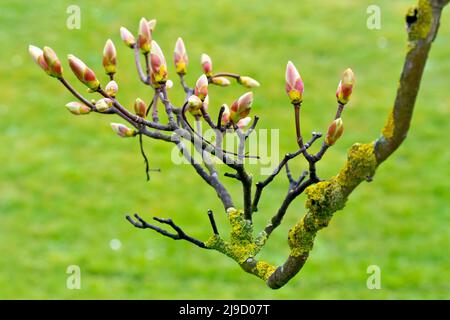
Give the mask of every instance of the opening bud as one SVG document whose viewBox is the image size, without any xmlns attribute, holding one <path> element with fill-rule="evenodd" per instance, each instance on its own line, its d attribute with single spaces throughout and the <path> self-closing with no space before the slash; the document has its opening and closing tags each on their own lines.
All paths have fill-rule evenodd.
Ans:
<svg viewBox="0 0 450 320">
<path fill-rule="evenodd" d="M 342 118 L 338 118 L 332 122 L 328 129 L 328 131 L 325 139 L 325 143 L 329 146 L 330 146 L 334 145 L 336 141 L 340 138 L 344 130 Z"/>
<path fill-rule="evenodd" d="M 110 108 L 113 104 L 111 99 L 107 98 L 103 98 L 99 100 L 95 103 L 96 110 L 99 112 L 104 112 Z"/>
<path fill-rule="evenodd" d="M 117 72 L 116 71 L 116 57 L 117 59 L 116 49 L 113 43 L 109 38 L 106 42 L 103 52 L 103 59 L 102 61 L 106 74 L 111 75 L 112 75 Z"/>
<path fill-rule="evenodd" d="M 286 86 L 285 88 L 288 95 L 292 104 L 300 104 L 303 98 L 304 86 L 302 79 L 298 71 L 294 65 L 291 61 L 289 61 L 286 68 Z"/>
<path fill-rule="evenodd" d="M 183 41 L 181 37 L 179 37 L 176 42 L 175 48 L 174 51 L 174 62 L 177 74 L 183 75 L 187 73 L 188 58 L 185 46 Z"/>
<path fill-rule="evenodd" d="M 152 37 L 148 22 L 145 18 L 141 18 L 139 25 L 138 41 L 138 45 L 141 51 L 141 52 L 145 54 L 150 52 L 152 44 Z"/>
<path fill-rule="evenodd" d="M 206 75 L 204 74 L 200 76 L 196 83 L 195 90 L 194 88 L 194 93 L 196 96 L 200 98 L 200 100 L 204 101 L 204 100 L 208 94 L 208 80 Z"/>
<path fill-rule="evenodd" d="M 201 63 L 203 71 L 206 76 L 211 76 L 212 74 L 212 61 L 209 55 L 203 53 L 201 56 Z"/>
<path fill-rule="evenodd" d="M 253 103 L 253 94 L 252 92 L 248 92 L 243 95 L 237 100 L 233 103 L 230 109 L 230 118 L 233 123 L 236 124 L 242 119 L 246 117 L 247 117 L 250 112 L 252 103 Z"/>
<path fill-rule="evenodd" d="M 152 83 L 156 83 L 161 84 L 166 82 L 168 76 L 166 60 L 160 47 L 156 41 L 152 41 L 151 48 L 150 56 L 151 68 L 152 74 L 151 72 Z"/>
<path fill-rule="evenodd" d="M 352 92 L 355 79 L 354 73 L 353 73 L 352 69 L 348 68 L 343 73 L 336 92 L 337 102 L 343 105 L 347 104 L 350 99 Z"/>
<path fill-rule="evenodd" d="M 121 37 L 124 42 L 128 47 L 133 48 L 136 43 L 135 37 L 133 35 L 129 30 L 124 27 L 121 27 L 120 29 L 120 33 Z"/>
<path fill-rule="evenodd" d="M 68 56 L 69 64 L 73 72 L 79 80 L 83 83 L 90 89 L 95 92 L 100 86 L 100 84 L 93 71 L 89 68 L 79 59 L 73 55 L 69 54 L 71 55 Z"/>
</svg>

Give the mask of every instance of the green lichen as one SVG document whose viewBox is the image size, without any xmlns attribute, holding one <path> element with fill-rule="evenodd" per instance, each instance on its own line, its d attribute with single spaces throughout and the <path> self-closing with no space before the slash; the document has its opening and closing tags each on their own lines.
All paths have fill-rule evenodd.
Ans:
<svg viewBox="0 0 450 320">
<path fill-rule="evenodd" d="M 421 39 L 425 39 L 428 35 L 433 21 L 432 7 L 428 0 L 419 0 L 418 5 L 410 8 L 406 15 L 407 20 L 412 21 L 409 25 L 409 30 L 408 35 L 410 48 L 414 46 L 417 41 Z"/>
</svg>

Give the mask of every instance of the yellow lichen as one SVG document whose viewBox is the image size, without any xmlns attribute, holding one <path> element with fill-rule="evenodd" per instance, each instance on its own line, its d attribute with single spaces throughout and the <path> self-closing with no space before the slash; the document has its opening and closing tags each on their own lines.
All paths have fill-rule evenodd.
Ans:
<svg viewBox="0 0 450 320">
<path fill-rule="evenodd" d="M 414 18 L 417 19 L 410 24 L 410 28 L 408 34 L 409 40 L 414 42 L 420 39 L 424 39 L 428 36 L 433 20 L 432 7 L 428 0 L 419 0 L 418 5 L 409 9 L 407 13 L 407 17 Z"/>
<path fill-rule="evenodd" d="M 384 137 L 384 138 L 388 140 L 392 138 L 394 134 L 394 128 L 395 128 L 393 111 L 392 110 L 389 114 L 388 119 L 386 124 L 382 130 L 382 134 Z"/>
<path fill-rule="evenodd" d="M 255 267 L 252 271 L 253 275 L 254 274 L 265 281 L 269 278 L 276 269 L 275 267 L 263 261 L 258 261 L 260 262 L 257 262 Z"/>
</svg>

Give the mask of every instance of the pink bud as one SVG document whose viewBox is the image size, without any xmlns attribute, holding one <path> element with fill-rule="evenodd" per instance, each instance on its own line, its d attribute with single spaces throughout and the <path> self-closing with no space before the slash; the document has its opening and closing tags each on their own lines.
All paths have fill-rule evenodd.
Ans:
<svg viewBox="0 0 450 320">
<path fill-rule="evenodd" d="M 150 55 L 152 83 L 157 83 L 161 84 L 166 82 L 168 77 L 166 61 L 162 51 L 157 42 L 153 40 L 151 46 L 151 50 Z"/>
<path fill-rule="evenodd" d="M 286 72 L 286 91 L 290 99 L 292 104 L 299 104 L 302 102 L 304 89 L 304 85 L 298 71 L 290 60 L 287 65 Z"/>
<path fill-rule="evenodd" d="M 152 41 L 152 37 L 150 29 L 147 21 L 145 18 L 141 18 L 139 26 L 138 41 L 138 45 L 142 52 L 145 53 L 149 53 L 151 49 Z"/>
<path fill-rule="evenodd" d="M 83 83 L 89 88 L 94 91 L 96 91 L 100 86 L 100 84 L 95 75 L 93 71 L 89 68 L 79 59 L 73 55 L 69 54 L 71 55 L 68 55 L 69 64 L 73 72 L 82 83 Z"/>
<path fill-rule="evenodd" d="M 91 109 L 87 106 L 79 102 L 70 102 L 65 105 L 66 107 L 72 114 L 79 115 L 87 114 L 91 112 Z"/>
<path fill-rule="evenodd" d="M 223 87 L 228 86 L 232 83 L 225 77 L 213 77 L 212 79 L 212 83 L 216 85 L 222 86 Z"/>
<path fill-rule="evenodd" d="M 50 69 L 47 63 L 44 58 L 43 51 L 39 48 L 35 46 L 31 45 L 29 45 L 29 52 L 35 62 L 48 74 L 50 74 Z"/>
<path fill-rule="evenodd" d="M 106 72 L 106 74 L 111 75 L 115 73 L 116 71 L 116 49 L 113 43 L 110 39 L 108 39 L 105 45 L 103 52 L 103 65 Z"/>
<path fill-rule="evenodd" d="M 44 47 L 43 49 L 43 53 L 44 59 L 49 68 L 50 72 L 49 74 L 54 77 L 59 78 L 63 77 L 62 76 L 62 71 L 63 71 L 61 63 L 56 54 L 50 47 Z"/>
<path fill-rule="evenodd" d="M 200 76 L 196 83 L 194 94 L 199 97 L 203 102 L 204 100 L 208 94 L 208 80 L 205 74 L 201 75 L 203 76 Z"/>
<path fill-rule="evenodd" d="M 236 124 L 238 128 L 242 129 L 247 126 L 251 122 L 252 118 L 250 117 L 246 117 L 238 121 L 238 123 Z"/>
<path fill-rule="evenodd" d="M 329 146 L 330 146 L 334 145 L 336 141 L 340 138 L 344 130 L 342 118 L 338 118 L 332 122 L 328 129 L 328 131 L 325 139 L 325 143 Z"/>
<path fill-rule="evenodd" d="M 240 120 L 246 117 L 247 117 L 250 112 L 252 103 L 253 103 L 253 94 L 252 92 L 248 92 L 243 95 L 237 100 L 233 103 L 230 109 L 230 117 L 232 122 L 236 124 Z"/>
<path fill-rule="evenodd" d="M 139 116 L 140 117 L 145 118 L 146 116 L 147 110 L 147 106 L 145 102 L 141 99 L 140 98 L 136 98 L 134 105 L 135 114 Z"/>
<path fill-rule="evenodd" d="M 136 43 L 135 37 L 133 35 L 129 30 L 124 27 L 121 27 L 120 29 L 120 33 L 121 37 L 124 42 L 128 47 L 133 48 Z"/>
<path fill-rule="evenodd" d="M 113 97 L 115 97 L 118 91 L 118 85 L 116 81 L 112 80 L 107 84 L 105 88 L 105 92 L 110 96 Z"/>
<path fill-rule="evenodd" d="M 201 63 L 203 71 L 206 76 L 211 76 L 212 74 L 212 61 L 210 57 L 206 54 L 202 54 L 201 57 Z"/>
<path fill-rule="evenodd" d="M 185 46 L 183 41 L 181 37 L 180 36 L 177 40 L 175 47 L 174 54 L 174 61 L 176 69 L 177 74 L 186 74 L 187 70 L 188 60 L 188 58 Z"/>
<path fill-rule="evenodd" d="M 345 105 L 350 99 L 355 79 L 354 73 L 353 73 L 352 69 L 348 68 L 343 72 L 341 80 L 339 83 L 336 93 L 336 96 L 339 103 Z"/>
<path fill-rule="evenodd" d="M 239 76 L 238 82 L 244 86 L 248 88 L 252 88 L 261 86 L 260 85 L 259 82 L 252 78 L 247 76 L 241 76 L 240 78 Z"/>
<path fill-rule="evenodd" d="M 136 135 L 136 131 L 133 129 L 131 129 L 124 125 L 119 123 L 111 123 L 111 126 L 114 132 L 115 132 L 121 137 L 131 137 Z"/>
</svg>

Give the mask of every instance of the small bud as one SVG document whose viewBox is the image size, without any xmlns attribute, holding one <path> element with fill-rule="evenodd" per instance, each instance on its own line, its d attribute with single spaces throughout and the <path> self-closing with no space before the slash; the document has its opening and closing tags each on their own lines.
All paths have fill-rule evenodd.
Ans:
<svg viewBox="0 0 450 320">
<path fill-rule="evenodd" d="M 103 112 L 109 109 L 113 104 L 111 99 L 107 98 L 103 98 L 99 100 L 95 103 L 96 110 L 99 112 Z"/>
<path fill-rule="evenodd" d="M 136 135 L 136 131 L 133 129 L 131 129 L 126 126 L 122 124 L 116 123 L 111 123 L 111 128 L 112 126 L 113 131 L 121 137 L 131 137 Z"/>
<path fill-rule="evenodd" d="M 100 84 L 93 71 L 89 68 L 79 59 L 73 55 L 69 54 L 71 55 L 68 55 L 69 64 L 73 72 L 81 82 L 85 84 L 85 85 L 93 91 L 96 91 L 100 86 Z"/>
<path fill-rule="evenodd" d="M 51 48 L 47 46 L 43 48 L 43 53 L 44 59 L 49 68 L 49 74 L 54 77 L 59 78 L 63 77 L 62 76 L 62 71 L 63 71 L 61 63 L 56 54 Z"/>
<path fill-rule="evenodd" d="M 120 33 L 121 37 L 124 42 L 128 47 L 133 48 L 136 43 L 135 37 L 133 35 L 129 30 L 124 27 L 121 27 L 120 29 Z"/>
<path fill-rule="evenodd" d="M 112 80 L 106 85 L 105 90 L 105 91 L 109 96 L 114 97 L 115 97 L 118 91 L 118 85 L 116 81 Z"/>
<path fill-rule="evenodd" d="M 241 76 L 240 78 L 239 76 L 238 82 L 242 85 L 248 88 L 260 87 L 260 83 L 254 79 L 250 77 L 246 76 Z"/>
<path fill-rule="evenodd" d="M 146 103 L 141 99 L 140 98 L 136 98 L 134 105 L 135 114 L 139 116 L 140 117 L 144 118 L 146 117 L 147 107 Z"/>
<path fill-rule="evenodd" d="M 202 54 L 201 57 L 201 63 L 203 71 L 206 76 L 211 76 L 212 74 L 212 61 L 208 54 Z"/>
<path fill-rule="evenodd" d="M 201 75 L 203 76 L 200 76 L 196 83 L 196 85 L 194 90 L 194 94 L 198 97 L 203 101 L 208 94 L 208 80 L 205 74 Z"/>
<path fill-rule="evenodd" d="M 87 106 L 82 103 L 78 102 L 70 102 L 65 105 L 65 106 L 72 114 L 76 115 L 80 115 L 87 114 L 91 112 L 91 109 Z"/>
<path fill-rule="evenodd" d="M 169 89 L 171 89 L 173 86 L 173 81 L 171 80 L 167 80 L 166 84 L 166 88 Z"/>
<path fill-rule="evenodd" d="M 226 126 L 230 121 L 230 110 L 227 104 L 223 104 L 224 110 L 222 114 L 221 121 L 222 126 Z"/>
<path fill-rule="evenodd" d="M 341 80 L 339 83 L 336 93 L 337 101 L 341 104 L 345 105 L 349 100 L 352 93 L 352 91 L 355 79 L 353 71 L 349 68 L 343 72 Z"/>
<path fill-rule="evenodd" d="M 181 37 L 180 36 L 177 40 L 175 47 L 174 54 L 174 61 L 176 69 L 177 74 L 183 75 L 187 73 L 188 58 L 185 46 L 183 41 Z"/>
<path fill-rule="evenodd" d="M 193 110 L 191 111 L 197 110 L 201 108 L 203 102 L 202 101 L 199 97 L 195 95 L 191 95 L 188 99 L 188 107 L 189 111 Z"/>
<path fill-rule="evenodd" d="M 230 115 L 231 121 L 235 124 L 237 124 L 239 120 L 243 119 L 243 118 L 247 117 L 250 112 L 252 103 L 253 103 L 253 94 L 252 92 L 248 92 L 243 95 L 237 100 L 233 103 L 230 109 Z"/>
<path fill-rule="evenodd" d="M 139 26 L 138 41 L 138 45 L 142 52 L 143 53 L 145 54 L 150 52 L 152 44 L 152 37 L 150 29 L 147 21 L 145 18 L 141 18 Z"/>
<path fill-rule="evenodd" d="M 43 51 L 39 48 L 35 46 L 31 45 L 30 44 L 28 49 L 30 54 L 35 62 L 48 74 L 50 74 L 50 69 L 44 58 Z"/>
<path fill-rule="evenodd" d="M 222 86 L 223 87 L 228 86 L 232 83 L 225 77 L 213 77 L 212 79 L 212 83 L 216 85 Z"/>
<path fill-rule="evenodd" d="M 341 118 L 337 118 L 339 119 L 334 120 L 329 127 L 328 130 L 325 140 L 326 145 L 330 146 L 334 145 L 337 140 L 339 139 L 342 134 L 344 129 L 343 124 L 343 122 Z"/>
<path fill-rule="evenodd" d="M 168 77 L 166 60 L 161 49 L 156 41 L 152 41 L 150 54 L 151 70 L 152 83 L 157 83 L 161 84 L 166 82 Z"/>
<path fill-rule="evenodd" d="M 236 124 L 238 128 L 242 129 L 246 127 L 251 122 L 252 118 L 250 117 L 246 117 L 242 119 L 237 122 L 237 124 Z"/>
<path fill-rule="evenodd" d="M 148 26 L 151 32 L 153 32 L 156 26 L 157 20 L 155 19 L 150 20 L 148 22 Z"/>
<path fill-rule="evenodd" d="M 115 73 L 116 73 L 116 49 L 113 43 L 109 38 L 106 42 L 103 52 L 103 59 L 102 61 L 106 74 L 111 75 Z"/>
<path fill-rule="evenodd" d="M 290 60 L 287 65 L 286 72 L 286 91 L 290 99 L 292 104 L 299 104 L 302 102 L 304 89 L 304 85 L 298 71 Z"/>
</svg>

